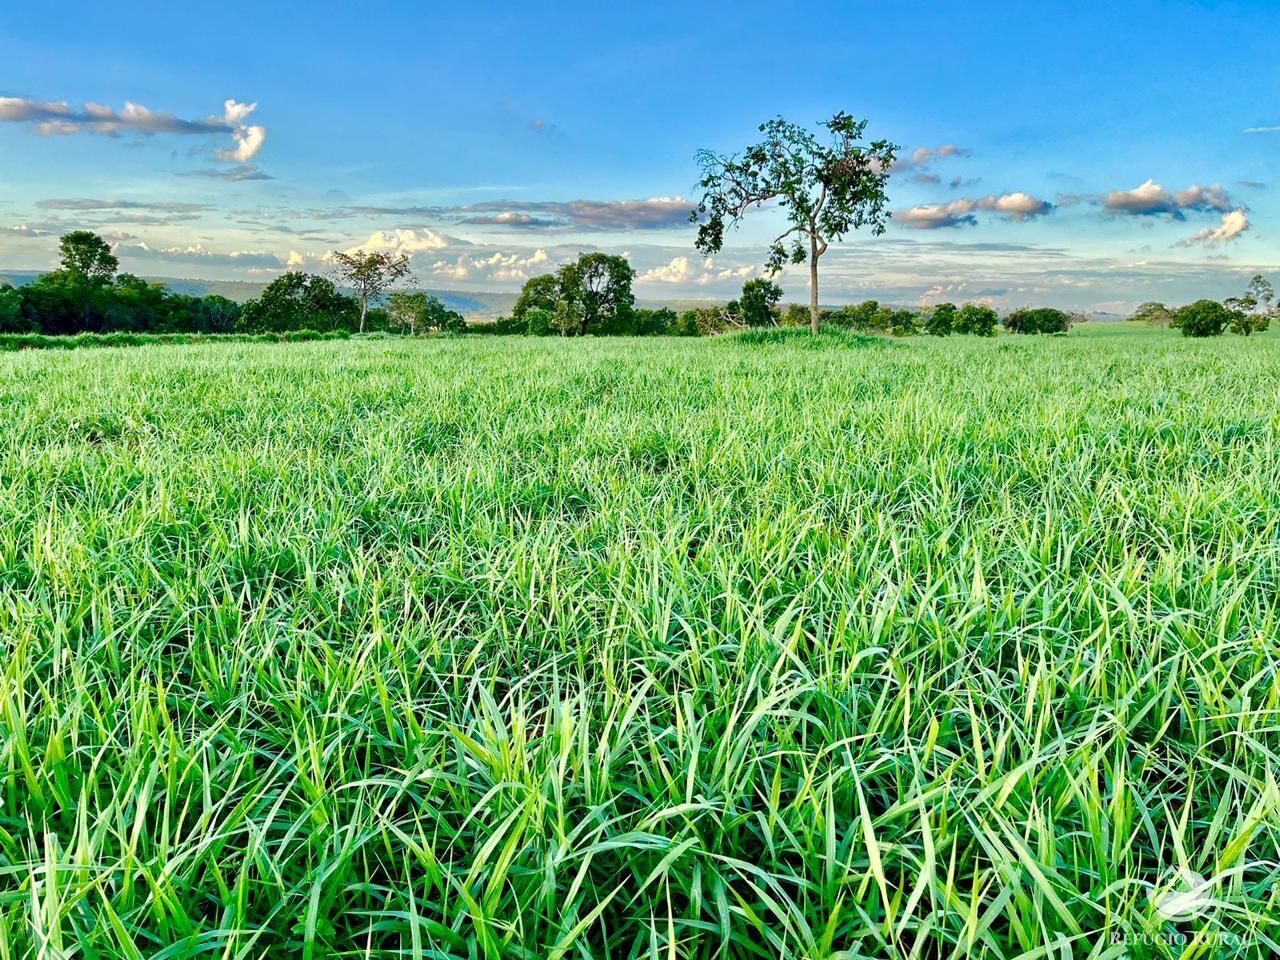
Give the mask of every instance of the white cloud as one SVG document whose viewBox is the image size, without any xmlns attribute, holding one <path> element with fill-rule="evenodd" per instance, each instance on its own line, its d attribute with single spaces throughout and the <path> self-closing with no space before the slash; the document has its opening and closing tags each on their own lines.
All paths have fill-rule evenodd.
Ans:
<svg viewBox="0 0 1280 960">
<path fill-rule="evenodd" d="M 1220 225 L 1215 228 L 1207 228 L 1179 242 L 1177 246 L 1189 246 L 1202 243 L 1207 246 L 1216 246 L 1232 242 L 1249 229 L 1251 225 L 1246 210 L 1239 208 L 1224 214 Z"/>
<path fill-rule="evenodd" d="M 457 242 L 454 238 L 427 228 L 419 229 L 399 229 L 384 231 L 374 231 L 364 243 L 351 248 L 346 252 L 354 252 L 359 250 L 374 251 L 388 251 L 410 255 L 437 252 L 446 248 Z"/>
<path fill-rule="evenodd" d="M 689 258 L 685 256 L 676 256 L 668 264 L 650 269 L 638 278 L 638 282 L 683 283 L 690 279 L 693 272 Z"/>
<path fill-rule="evenodd" d="M 224 106 L 224 120 L 232 129 L 232 135 L 237 144 L 234 149 L 218 150 L 217 155 L 219 159 L 245 164 L 256 156 L 261 149 L 266 137 L 266 127 L 259 125 L 246 125 L 244 121 L 257 107 L 257 103 L 245 104 L 228 98 Z"/>
</svg>

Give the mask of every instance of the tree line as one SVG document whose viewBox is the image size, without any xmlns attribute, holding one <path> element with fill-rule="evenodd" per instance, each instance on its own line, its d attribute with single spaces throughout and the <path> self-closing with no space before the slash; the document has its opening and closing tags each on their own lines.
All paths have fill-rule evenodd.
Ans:
<svg viewBox="0 0 1280 960">
<path fill-rule="evenodd" d="M 1280 304 L 1274 303 L 1275 295 L 1272 284 L 1259 273 L 1252 277 L 1244 293 L 1220 302 L 1204 299 L 1173 309 L 1158 301 L 1141 304 L 1132 319 L 1156 326 L 1166 326 L 1180 330 L 1185 337 L 1209 337 L 1222 335 L 1228 330 L 1235 334 L 1246 336 L 1269 329 L 1270 321 L 1280 313 Z"/>
<path fill-rule="evenodd" d="M 329 333 L 381 330 L 412 334 L 435 330 L 463 330 L 466 320 L 434 296 L 418 291 L 387 292 L 392 283 L 407 276 L 407 260 L 382 253 L 334 254 L 338 279 L 351 282 L 355 295 L 344 292 L 332 278 L 290 270 L 270 282 L 258 297 L 241 304 L 219 295 L 191 296 L 119 270 L 119 261 L 104 238 L 83 229 L 63 235 L 59 244 L 60 267 L 19 288 L 0 283 L 0 333 L 57 336 L 92 334 L 225 334 L 260 335 L 310 331 Z"/>
</svg>

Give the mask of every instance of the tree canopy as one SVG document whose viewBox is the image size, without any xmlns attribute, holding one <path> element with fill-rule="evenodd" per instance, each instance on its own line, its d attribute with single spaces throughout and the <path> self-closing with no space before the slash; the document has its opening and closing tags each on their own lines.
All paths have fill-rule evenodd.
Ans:
<svg viewBox="0 0 1280 960">
<path fill-rule="evenodd" d="M 722 250 L 726 228 L 737 225 L 748 212 L 776 202 L 791 225 L 770 243 L 766 266 L 775 275 L 787 263 L 810 263 L 810 325 L 815 334 L 819 328 L 818 262 L 831 243 L 841 240 L 846 233 L 866 227 L 874 234 L 883 233 L 888 219 L 886 185 L 898 148 L 887 140 L 863 141 L 867 123 L 841 111 L 822 125 L 829 135 L 827 143 L 808 129 L 778 117 L 759 126 L 763 140 L 732 156 L 701 149 L 695 157 L 703 173 L 698 185 L 703 194 L 690 218 L 699 225 L 695 246 L 707 256 Z"/>
</svg>

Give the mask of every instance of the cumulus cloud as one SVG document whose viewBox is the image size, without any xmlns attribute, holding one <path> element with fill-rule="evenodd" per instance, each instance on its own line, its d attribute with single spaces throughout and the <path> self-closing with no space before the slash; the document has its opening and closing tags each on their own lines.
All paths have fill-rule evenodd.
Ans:
<svg viewBox="0 0 1280 960">
<path fill-rule="evenodd" d="M 1021 222 L 1050 213 L 1054 205 L 1022 191 L 1001 195 L 992 195 L 982 198 L 954 200 L 948 203 L 924 204 L 894 214 L 895 221 L 908 228 L 925 230 L 977 225 L 976 211 L 986 211 L 995 213 L 1017 222 Z"/>
<path fill-rule="evenodd" d="M 415 229 L 401 229 L 376 231 L 363 243 L 351 248 L 348 252 L 359 250 L 376 251 L 387 251 L 410 255 L 437 252 L 460 242 L 456 239 L 427 228 Z"/>
<path fill-rule="evenodd" d="M 245 123 L 258 104 L 240 103 L 233 99 L 225 101 L 222 115 L 191 121 L 129 101 L 119 110 L 92 101 L 76 108 L 66 101 L 52 101 L 13 97 L 0 97 L 0 122 L 26 123 L 42 136 L 69 136 L 83 133 L 115 137 L 128 133 L 150 136 L 161 134 L 194 135 L 230 135 L 236 146 L 218 151 L 218 158 L 243 163 L 257 155 L 266 139 L 266 127 Z"/>
<path fill-rule="evenodd" d="M 1116 191 L 1103 196 L 1102 205 L 1108 213 L 1141 216 L 1155 216 L 1166 215 L 1176 219 L 1182 219 L 1186 211 L 1213 211 L 1226 212 L 1232 209 L 1233 205 L 1224 188 L 1219 185 L 1207 187 L 1193 185 L 1185 190 L 1171 193 L 1153 180 L 1149 179 L 1138 187 L 1127 191 Z"/>
<path fill-rule="evenodd" d="M 689 280 L 694 271 L 689 258 L 685 256 L 679 256 L 672 259 L 668 264 L 650 269 L 638 278 L 638 282 L 684 283 Z"/>
<path fill-rule="evenodd" d="M 1242 208 L 1237 208 L 1224 214 L 1221 223 L 1218 227 L 1208 228 L 1178 242 L 1177 246 L 1190 246 L 1200 244 L 1208 246 L 1217 246 L 1231 242 L 1250 229 L 1251 225 L 1246 211 Z"/>
<path fill-rule="evenodd" d="M 639 276 L 637 283 L 694 284 L 705 286 L 718 282 L 746 279 L 756 273 L 757 269 L 753 266 L 729 267 L 717 268 L 715 262 L 712 258 L 705 259 L 700 269 L 693 264 L 687 256 L 675 256 L 666 264 L 655 266 Z"/>
</svg>

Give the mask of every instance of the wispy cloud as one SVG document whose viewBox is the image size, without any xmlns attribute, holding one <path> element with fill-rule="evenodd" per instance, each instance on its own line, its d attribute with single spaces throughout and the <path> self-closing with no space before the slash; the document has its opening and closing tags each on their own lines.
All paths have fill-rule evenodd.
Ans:
<svg viewBox="0 0 1280 960">
<path fill-rule="evenodd" d="M 459 206 L 403 205 L 369 206 L 346 206 L 328 210 L 305 211 L 306 218 L 335 220 L 356 217 L 396 217 L 440 224 L 464 224 L 508 228 L 518 230 L 648 231 L 687 226 L 693 203 L 679 196 L 629 200 L 532 201 L 501 199 Z"/>
<path fill-rule="evenodd" d="M 222 180 L 230 182 L 257 181 L 274 179 L 271 175 L 267 174 L 255 165 L 251 164 L 240 164 L 224 169 L 215 168 L 184 172 L 180 175 Z"/>
<path fill-rule="evenodd" d="M 1255 134 L 1280 133 L 1280 125 L 1276 126 L 1265 126 L 1246 128 L 1243 132 L 1246 134 Z"/>
<path fill-rule="evenodd" d="M 106 200 L 87 198 L 53 198 L 38 201 L 36 206 L 42 209 L 86 211 L 130 210 L 144 210 L 165 213 L 195 213 L 212 209 L 211 205 L 202 203 L 135 201 L 118 199 Z"/>
</svg>

